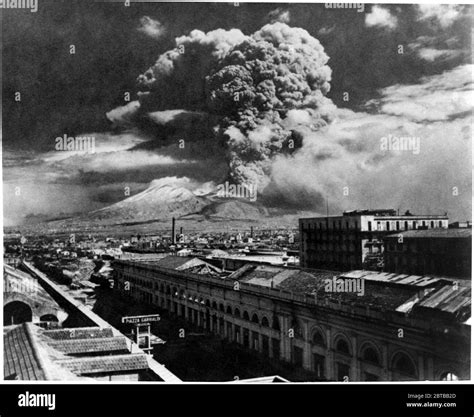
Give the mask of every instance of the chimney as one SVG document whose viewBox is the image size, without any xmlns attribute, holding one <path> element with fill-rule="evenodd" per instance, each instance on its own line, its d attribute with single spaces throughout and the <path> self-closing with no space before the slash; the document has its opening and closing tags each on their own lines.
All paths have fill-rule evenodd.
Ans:
<svg viewBox="0 0 474 417">
<path fill-rule="evenodd" d="M 251 236 L 253 239 L 253 226 L 251 226 Z"/>
<path fill-rule="evenodd" d="M 180 227 L 180 235 L 184 234 L 183 233 L 183 227 Z"/>
<path fill-rule="evenodd" d="M 176 240 L 175 225 L 175 219 L 173 216 L 172 221 L 172 244 L 174 245 L 176 244 Z"/>
</svg>

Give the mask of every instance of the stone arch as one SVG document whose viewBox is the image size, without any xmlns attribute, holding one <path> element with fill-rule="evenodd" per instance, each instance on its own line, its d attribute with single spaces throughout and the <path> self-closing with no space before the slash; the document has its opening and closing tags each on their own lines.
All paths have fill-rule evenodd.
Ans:
<svg viewBox="0 0 474 417">
<path fill-rule="evenodd" d="M 220 303 L 219 305 L 219 309 L 221 312 L 225 312 L 225 308 L 223 303 Z"/>
<path fill-rule="evenodd" d="M 20 324 L 26 322 L 32 322 L 33 314 L 32 308 L 26 302 L 14 300 L 7 303 L 4 307 L 4 326 L 16 324 Z"/>
<path fill-rule="evenodd" d="M 213 300 L 211 305 L 213 309 L 217 310 L 218 309 L 217 302 L 214 300 Z"/>
<path fill-rule="evenodd" d="M 251 321 L 256 324 L 260 324 L 260 321 L 258 316 L 255 312 L 252 316 L 252 317 Z"/>
<path fill-rule="evenodd" d="M 244 320 L 249 321 L 250 321 L 249 313 L 248 312 L 244 310 L 243 315 L 244 316 L 242 316 Z"/>
<path fill-rule="evenodd" d="M 369 341 L 364 341 L 361 345 L 359 352 L 359 355 L 362 360 L 367 362 L 373 364 L 381 366 L 382 362 L 382 356 L 380 350 L 374 343 Z"/>
<path fill-rule="evenodd" d="M 317 327 L 313 327 L 312 331 L 311 332 L 311 342 L 313 345 L 324 346 L 324 348 L 327 344 L 326 343 L 326 339 L 324 335 L 324 333 L 321 328 Z"/>
<path fill-rule="evenodd" d="M 226 314 L 231 315 L 232 315 L 232 308 L 229 304 L 226 309 Z"/>
<path fill-rule="evenodd" d="M 418 373 L 416 363 L 411 356 L 411 355 L 404 351 L 399 350 L 393 354 L 390 362 L 391 366 L 391 369 L 394 374 L 395 380 L 400 379 L 400 380 L 409 379 L 417 379 Z"/>
<path fill-rule="evenodd" d="M 234 311 L 234 316 L 238 317 L 239 319 L 241 316 L 241 314 L 239 308 L 236 307 Z"/>
<path fill-rule="evenodd" d="M 304 338 L 304 328 L 300 320 L 295 316 L 293 316 L 291 322 L 291 327 L 294 331 L 294 335 L 299 338 L 302 339 Z"/>
<path fill-rule="evenodd" d="M 59 321 L 58 317 L 54 314 L 50 314 L 45 314 L 40 317 L 40 321 L 53 322 L 59 322 Z"/>
<path fill-rule="evenodd" d="M 266 328 L 270 327 L 270 324 L 268 318 L 265 316 L 263 316 L 262 319 L 261 323 L 263 327 L 268 327 Z"/>
<path fill-rule="evenodd" d="M 336 352 L 349 356 L 353 355 L 352 354 L 352 349 L 351 344 L 347 336 L 342 333 L 338 333 L 334 338 L 334 348 Z"/>
</svg>

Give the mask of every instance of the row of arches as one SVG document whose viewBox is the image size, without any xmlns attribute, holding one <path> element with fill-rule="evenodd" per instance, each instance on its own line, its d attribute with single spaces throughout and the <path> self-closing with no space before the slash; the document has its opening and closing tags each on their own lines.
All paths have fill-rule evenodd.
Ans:
<svg viewBox="0 0 474 417">
<path fill-rule="evenodd" d="M 33 311 L 31 307 L 26 303 L 21 301 L 16 300 L 7 303 L 4 307 L 3 316 L 3 325 L 6 326 L 20 324 L 33 321 Z M 58 318 L 56 315 L 49 313 L 50 314 L 45 314 L 39 317 L 40 322 L 58 322 Z"/>
<path fill-rule="evenodd" d="M 319 358 L 329 348 L 343 360 L 345 356 L 347 364 L 355 356 L 361 362 L 380 369 L 385 368 L 392 372 L 393 379 L 405 379 L 414 380 L 419 379 L 420 373 L 416 361 L 409 352 L 400 349 L 392 352 L 389 358 L 384 358 L 382 350 L 375 341 L 362 341 L 355 353 L 350 339 L 342 332 L 336 333 L 328 345 L 326 333 L 324 329 L 318 326 L 314 326 L 305 334 L 305 323 L 295 316 L 290 322 L 296 337 L 301 339 L 300 343 L 309 343 L 309 347 Z M 277 315 L 267 315 L 263 312 L 254 312 L 242 305 L 237 305 L 223 301 L 204 297 L 193 292 L 189 292 L 181 287 L 161 282 L 155 284 L 155 290 L 160 292 L 169 299 L 176 298 L 196 304 L 199 310 L 212 314 L 219 312 L 230 318 L 236 318 L 266 328 L 274 329 L 280 331 L 280 322 Z M 451 380 L 459 379 L 454 372 L 448 371 L 441 373 L 437 373 L 438 379 Z M 224 327 L 223 317 L 219 326 L 212 326 L 212 330 L 219 329 L 220 332 Z"/>
<path fill-rule="evenodd" d="M 399 350 L 393 353 L 389 361 L 389 365 L 390 369 L 401 377 L 407 377 L 410 379 L 418 379 L 418 372 L 415 360 L 411 356 L 410 354 L 404 351 Z M 383 367 L 383 362 L 381 350 L 374 342 L 369 341 L 362 342 L 358 351 L 358 359 L 368 364 Z M 336 353 L 349 357 L 353 356 L 353 350 L 349 339 L 343 333 L 335 334 L 333 346 Z M 320 329 L 313 329 L 311 341 L 313 345 L 327 347 L 326 339 L 323 333 Z"/>
<path fill-rule="evenodd" d="M 242 319 L 264 327 L 280 331 L 280 324 L 277 316 L 271 317 L 271 319 L 264 315 L 259 316 L 257 313 L 250 313 L 244 309 L 241 311 L 239 307 L 232 307 L 230 304 L 226 306 L 224 303 L 218 303 L 214 300 L 205 299 L 194 294 L 190 293 L 186 294 L 185 290 L 175 286 L 167 285 L 162 283 L 157 286 L 157 290 L 166 295 L 171 295 L 172 297 L 176 297 L 180 299 L 192 301 L 215 311 L 219 311 L 233 317 Z"/>
</svg>

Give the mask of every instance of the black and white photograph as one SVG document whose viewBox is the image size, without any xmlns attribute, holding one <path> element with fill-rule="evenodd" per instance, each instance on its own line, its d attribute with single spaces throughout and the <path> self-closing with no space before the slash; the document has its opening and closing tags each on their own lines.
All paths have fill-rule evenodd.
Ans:
<svg viewBox="0 0 474 417">
<path fill-rule="evenodd" d="M 472 4 L 305 3 L 0 0 L 2 68 L 3 306 L 3 378 L 5 382 L 50 381 L 65 383 L 216 383 L 225 385 L 310 383 L 316 388 L 330 382 L 357 384 L 437 382 L 451 386 L 471 380 L 472 134 L 473 86 L 472 40 Z M 36 398 L 31 390 L 18 398 L 18 406 L 55 409 L 54 397 Z M 425 407 L 455 407 L 448 396 L 438 400 L 407 395 L 406 403 L 423 401 Z"/>
</svg>

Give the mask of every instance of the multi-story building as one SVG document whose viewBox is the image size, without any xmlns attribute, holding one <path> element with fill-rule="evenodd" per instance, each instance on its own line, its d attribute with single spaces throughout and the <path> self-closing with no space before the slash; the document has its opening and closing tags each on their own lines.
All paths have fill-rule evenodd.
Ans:
<svg viewBox="0 0 474 417">
<path fill-rule="evenodd" d="M 384 267 L 386 271 L 404 274 L 435 275 L 471 279 L 471 250 L 472 228 L 450 228 L 448 229 L 413 230 L 385 236 L 384 241 Z"/>
<path fill-rule="evenodd" d="M 407 211 L 404 215 L 397 215 L 396 211 L 392 209 L 385 210 L 367 210 L 344 212 L 342 216 L 331 216 L 299 219 L 301 241 L 300 250 L 300 266 L 307 268 L 323 268 L 342 271 L 365 268 L 366 269 L 383 269 L 383 237 L 396 232 L 421 229 L 448 228 L 448 217 L 444 215 L 413 215 Z"/>
<path fill-rule="evenodd" d="M 114 290 L 138 303 L 149 303 L 176 317 L 247 350 L 271 359 L 272 363 L 292 364 L 294 369 L 312 373 L 314 380 L 367 381 L 382 380 L 439 380 L 470 379 L 470 287 L 460 284 L 453 290 L 452 282 L 438 278 L 397 276 L 367 271 L 354 271 L 353 275 L 339 276 L 343 280 L 362 279 L 364 288 L 362 292 L 328 292 L 325 284 L 335 276 L 331 271 L 305 270 L 266 265 L 246 265 L 225 278 L 192 272 L 186 268 L 186 259 L 165 259 L 152 262 L 114 261 L 115 279 Z M 439 294 L 450 294 L 449 303 Z"/>
</svg>

